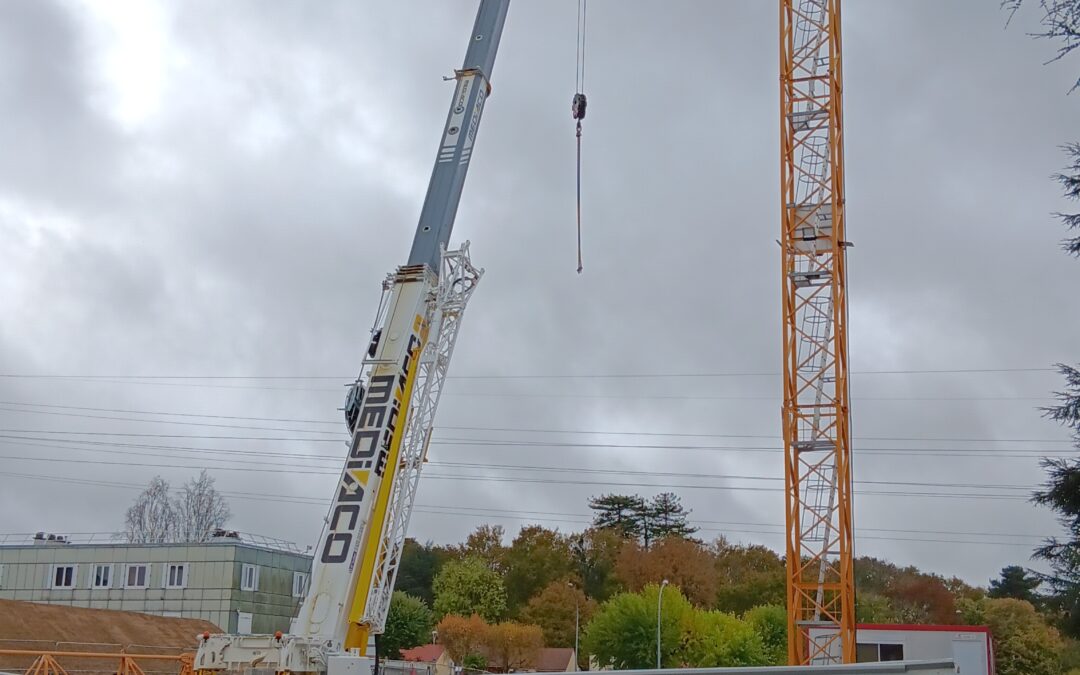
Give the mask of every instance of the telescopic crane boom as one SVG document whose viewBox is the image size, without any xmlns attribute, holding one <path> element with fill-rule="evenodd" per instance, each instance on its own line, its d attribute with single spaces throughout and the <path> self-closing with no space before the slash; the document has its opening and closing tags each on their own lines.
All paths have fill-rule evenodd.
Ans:
<svg viewBox="0 0 1080 675">
<path fill-rule="evenodd" d="M 467 243 L 454 252 L 447 249 L 486 99 L 490 92 L 490 79 L 510 0 L 481 0 L 462 69 L 455 72 L 456 85 L 408 261 L 386 278 L 370 345 L 360 373 L 346 400 L 345 415 L 350 437 L 346 461 L 314 554 L 310 584 L 289 635 L 211 635 L 202 637 L 196 659 L 195 670 L 220 670 L 255 666 L 280 671 L 365 675 L 374 663 L 371 639 L 383 630 L 418 481 L 430 438 L 435 413 L 464 308 L 482 273 L 471 265 Z"/>
</svg>

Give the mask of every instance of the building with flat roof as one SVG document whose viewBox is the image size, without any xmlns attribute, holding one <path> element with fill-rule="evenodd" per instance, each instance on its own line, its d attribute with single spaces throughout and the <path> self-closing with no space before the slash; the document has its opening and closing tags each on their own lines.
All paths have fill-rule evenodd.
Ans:
<svg viewBox="0 0 1080 675">
<path fill-rule="evenodd" d="M 308 586 L 312 557 L 289 542 L 222 530 L 209 543 L 137 544 L 117 542 L 110 534 L 59 536 L 40 532 L 32 535 L 6 535 L 0 538 L 0 599 L 103 609 L 114 609 L 176 617 L 204 619 L 231 633 L 272 633 L 278 630 L 287 631 Z"/>
<path fill-rule="evenodd" d="M 993 639 L 988 626 L 900 624 L 858 624 L 857 629 L 857 662 L 862 663 L 947 659 L 955 663 L 961 673 L 979 675 L 995 675 Z M 820 640 L 824 636 L 835 634 L 835 630 L 829 627 L 810 629 L 811 639 Z M 839 657 L 839 642 L 835 641 L 829 648 L 833 655 Z"/>
</svg>

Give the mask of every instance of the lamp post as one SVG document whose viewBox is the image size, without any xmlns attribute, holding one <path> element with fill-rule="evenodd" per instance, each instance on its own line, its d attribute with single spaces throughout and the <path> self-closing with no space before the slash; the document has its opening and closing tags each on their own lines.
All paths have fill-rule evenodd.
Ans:
<svg viewBox="0 0 1080 675">
<path fill-rule="evenodd" d="M 578 597 L 575 592 L 575 642 L 574 653 L 575 657 L 574 670 L 578 672 L 579 668 L 578 664 L 580 659 L 579 650 L 579 626 L 580 606 Z M 574 582 L 567 582 L 568 586 L 574 589 L 576 589 Z"/>
<path fill-rule="evenodd" d="M 664 588 L 669 584 L 668 580 L 664 579 L 661 584 L 658 595 L 657 627 L 656 652 L 656 665 L 657 669 L 661 669 L 661 623 L 662 601 L 662 596 Z"/>
</svg>

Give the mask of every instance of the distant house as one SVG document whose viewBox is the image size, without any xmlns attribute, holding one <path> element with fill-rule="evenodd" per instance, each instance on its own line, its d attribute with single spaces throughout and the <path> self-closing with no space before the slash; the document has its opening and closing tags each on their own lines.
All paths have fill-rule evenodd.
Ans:
<svg viewBox="0 0 1080 675">
<path fill-rule="evenodd" d="M 430 675 L 453 675 L 454 671 L 454 665 L 443 645 L 435 644 L 429 644 L 402 651 L 402 657 L 405 662 L 430 665 L 433 671 Z M 427 672 L 404 669 L 404 675 L 429 675 Z"/>
<path fill-rule="evenodd" d="M 453 675 L 455 671 L 455 665 L 446 652 L 445 647 L 439 644 L 430 644 L 402 651 L 403 658 L 406 662 L 430 664 L 434 666 L 434 675 Z M 578 670 L 575 650 L 571 648 L 545 648 L 540 651 L 535 667 L 517 670 L 517 672 L 572 672 Z M 412 673 L 405 669 L 403 675 L 426 675 L 418 671 Z"/>
<path fill-rule="evenodd" d="M 536 667 L 532 672 L 572 672 L 578 670 L 577 664 L 576 653 L 573 648 L 546 648 L 541 650 Z"/>
</svg>

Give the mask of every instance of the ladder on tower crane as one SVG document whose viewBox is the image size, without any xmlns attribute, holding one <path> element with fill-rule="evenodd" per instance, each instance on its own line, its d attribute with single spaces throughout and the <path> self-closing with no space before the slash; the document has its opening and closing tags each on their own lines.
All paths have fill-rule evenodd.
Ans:
<svg viewBox="0 0 1080 675">
<path fill-rule="evenodd" d="M 782 217 L 784 393 L 782 414 L 785 454 L 786 550 L 789 663 L 814 665 L 855 661 L 852 495 L 847 330 L 846 255 L 844 177 L 840 0 L 780 0 L 781 72 L 781 181 Z"/>
</svg>

